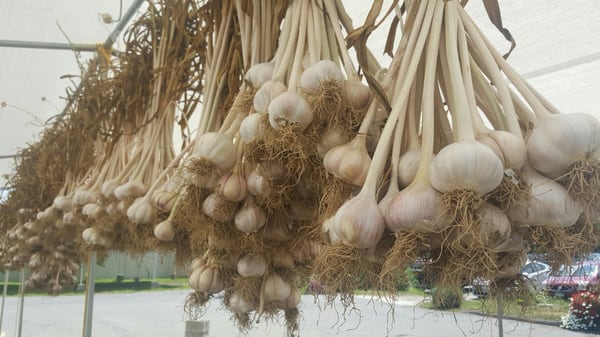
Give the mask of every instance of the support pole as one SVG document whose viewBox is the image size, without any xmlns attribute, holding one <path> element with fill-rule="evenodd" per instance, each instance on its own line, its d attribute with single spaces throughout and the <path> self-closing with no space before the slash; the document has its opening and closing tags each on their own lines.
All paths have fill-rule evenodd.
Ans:
<svg viewBox="0 0 600 337">
<path fill-rule="evenodd" d="M 15 336 L 17 337 L 21 337 L 22 331 L 22 325 L 24 306 L 24 296 L 25 290 L 24 292 L 25 282 L 25 268 L 21 268 L 20 275 L 19 297 L 18 312 L 16 330 Z"/>
<path fill-rule="evenodd" d="M 93 52 L 97 51 L 98 45 L 94 44 L 84 43 L 62 43 L 52 42 L 30 41 L 12 40 L 8 40 L 0 39 L 0 47 L 24 48 L 37 49 L 65 50 L 81 52 Z M 118 52 L 112 51 L 113 55 L 118 55 Z"/>
<path fill-rule="evenodd" d="M 4 316 L 5 300 L 7 295 L 7 291 L 9 276 L 10 272 L 9 270 L 5 270 L 3 290 L 2 300 L 1 304 L 0 313 L 0 334 L 2 334 L 3 314 Z"/>
<path fill-rule="evenodd" d="M 154 256 L 153 271 L 152 278 L 151 287 L 154 288 L 158 287 L 158 282 L 156 282 L 157 274 L 157 269 L 159 257 L 158 252 L 154 252 Z"/>
<path fill-rule="evenodd" d="M 95 280 L 94 271 L 96 263 L 97 251 L 92 251 L 89 255 L 88 260 L 87 281 L 84 314 L 84 319 L 82 337 L 91 337 L 92 331 L 93 308 L 95 285 Z"/>
<path fill-rule="evenodd" d="M 503 332 L 503 305 L 502 296 L 499 296 L 497 299 L 497 314 L 499 337 L 504 337 Z"/>
</svg>

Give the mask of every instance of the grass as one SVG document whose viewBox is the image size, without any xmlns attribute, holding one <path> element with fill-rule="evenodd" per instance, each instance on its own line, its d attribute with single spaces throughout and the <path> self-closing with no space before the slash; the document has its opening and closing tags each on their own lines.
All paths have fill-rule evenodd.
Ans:
<svg viewBox="0 0 600 337">
<path fill-rule="evenodd" d="M 560 323 L 562 316 L 568 313 L 570 301 L 565 299 L 549 297 L 539 292 L 529 305 L 524 305 L 522 301 L 513 301 L 508 303 L 504 303 L 503 310 L 504 317 L 512 317 L 527 320 L 537 320 Z M 474 299 L 464 299 L 459 308 L 454 310 L 466 312 L 475 312 L 490 316 L 497 316 L 497 303 L 495 299 L 491 298 L 476 298 Z M 420 306 L 429 309 L 435 309 L 431 301 L 427 301 Z"/>
</svg>

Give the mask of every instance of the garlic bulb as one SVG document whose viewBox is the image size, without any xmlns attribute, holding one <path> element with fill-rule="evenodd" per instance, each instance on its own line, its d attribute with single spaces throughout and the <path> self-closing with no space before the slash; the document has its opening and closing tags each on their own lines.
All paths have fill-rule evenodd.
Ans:
<svg viewBox="0 0 600 337">
<path fill-rule="evenodd" d="M 96 245 L 104 247 L 108 247 L 110 242 L 103 237 L 102 237 L 96 228 L 92 227 L 89 227 L 82 231 L 82 238 L 85 242 L 89 244 Z"/>
<path fill-rule="evenodd" d="M 155 191 L 152 195 L 151 201 L 154 207 L 165 213 L 169 213 L 172 209 L 178 196 L 177 193 L 161 189 Z"/>
<path fill-rule="evenodd" d="M 93 203 L 85 204 L 82 208 L 82 214 L 90 218 L 97 218 L 102 212 L 103 211 L 101 207 L 97 204 Z"/>
<path fill-rule="evenodd" d="M 545 177 L 526 166 L 523 172 L 523 178 L 531 187 L 531 196 L 526 203 L 520 204 L 512 205 L 505 211 L 510 219 L 519 224 L 536 225 L 544 225 L 562 228 L 570 227 L 577 221 L 582 211 L 575 201 L 571 198 L 566 189 L 558 183 Z"/>
<path fill-rule="evenodd" d="M 208 132 L 199 137 L 196 143 L 194 152 L 198 157 L 208 161 L 218 169 L 224 171 L 231 169 L 235 163 L 237 158 L 236 153 L 236 149 L 232 139 L 226 134 L 214 132 Z"/>
<path fill-rule="evenodd" d="M 527 158 L 527 151 L 525 143 L 522 137 L 517 136 L 509 132 L 501 130 L 494 130 L 487 135 L 496 142 L 503 155 L 504 165 L 505 168 L 518 169 L 522 168 Z"/>
<path fill-rule="evenodd" d="M 252 65 L 248 70 L 245 75 L 245 79 L 247 83 L 249 83 L 252 88 L 259 88 L 272 77 L 273 72 L 274 68 L 274 62 L 263 62 L 265 63 L 260 63 Z"/>
<path fill-rule="evenodd" d="M 97 199 L 94 193 L 88 190 L 78 190 L 74 193 L 73 198 L 73 202 L 75 205 L 82 206 L 89 203 L 94 203 L 98 200 Z"/>
<path fill-rule="evenodd" d="M 503 178 L 504 169 L 501 161 L 492 150 L 479 142 L 467 140 L 453 143 L 446 146 L 432 159 L 430 170 L 430 181 L 432 186 L 438 191 L 443 193 L 458 189 L 471 190 L 481 196 L 492 191 L 499 185 Z"/>
<path fill-rule="evenodd" d="M 511 236 L 511 224 L 509 219 L 505 212 L 504 212 L 499 208 L 489 203 L 484 203 L 482 207 L 483 213 L 483 217 L 480 226 L 482 233 L 484 233 L 490 243 L 500 243 L 506 241 Z"/>
<path fill-rule="evenodd" d="M 262 121 L 264 113 L 252 113 L 243 119 L 240 125 L 239 131 L 241 140 L 246 144 L 259 140 L 263 139 L 264 133 L 263 125 Z"/>
<path fill-rule="evenodd" d="M 325 156 L 328 151 L 334 147 L 348 143 L 350 140 L 349 135 L 344 128 L 339 125 L 335 125 L 335 126 L 328 128 L 324 133 L 320 141 L 317 145 L 317 152 L 321 157 Z"/>
<path fill-rule="evenodd" d="M 406 188 L 400 191 L 391 202 L 384 215 L 387 228 L 394 233 L 400 230 L 417 230 L 421 232 L 429 232 L 438 231 L 444 228 L 448 221 L 443 218 L 443 210 L 439 200 L 440 196 L 438 192 L 432 188 L 430 184 L 418 182 L 411 184 Z"/>
<path fill-rule="evenodd" d="M 344 244 L 355 247 L 362 248 L 373 248 L 381 238 L 385 229 L 384 219 L 379 208 L 374 196 L 370 196 L 366 193 L 359 193 L 358 195 L 347 201 L 339 208 L 335 215 L 332 228 L 335 234 Z"/>
<path fill-rule="evenodd" d="M 229 201 L 237 202 L 241 201 L 245 199 L 248 193 L 246 186 L 246 181 L 243 175 L 235 171 L 224 175 L 219 179 L 217 183 L 216 190 L 223 198 Z"/>
<path fill-rule="evenodd" d="M 532 131 L 527 142 L 527 153 L 530 165 L 546 176 L 552 178 L 556 178 L 564 174 L 568 171 L 570 165 L 576 161 L 584 158 L 587 154 L 595 152 L 600 144 L 600 123 L 597 119 L 590 115 L 581 113 L 570 113 L 568 114 L 562 114 L 552 115 L 539 120 Z"/>
<path fill-rule="evenodd" d="M 344 100 L 355 110 L 366 110 L 370 104 L 371 100 L 371 92 L 369 87 L 357 80 L 349 80 L 344 83 Z"/>
<path fill-rule="evenodd" d="M 242 296 L 237 292 L 234 291 L 229 299 L 229 308 L 233 311 L 239 313 L 245 313 L 250 312 L 256 309 L 256 305 L 248 301 Z"/>
<path fill-rule="evenodd" d="M 274 274 L 270 274 L 265 280 L 263 285 L 264 289 L 264 299 L 266 303 L 278 301 L 282 301 L 287 300 L 291 292 L 291 288 L 289 284 L 282 278 L 278 275 Z"/>
<path fill-rule="evenodd" d="M 345 77 L 338 64 L 330 60 L 325 59 L 318 62 L 304 70 L 300 78 L 300 87 L 306 90 L 316 90 L 320 88 L 321 82 L 326 81 L 344 81 Z"/>
<path fill-rule="evenodd" d="M 324 166 L 327 171 L 346 182 L 358 186 L 362 186 L 365 180 L 371 161 L 371 159 L 367 151 L 366 144 L 366 134 L 358 134 L 351 142 L 334 147 L 328 151 L 323 160 Z"/>
<path fill-rule="evenodd" d="M 153 208 L 151 204 L 149 198 L 141 197 L 136 199 L 133 203 L 127 210 L 127 215 L 129 219 L 138 224 L 149 224 L 152 220 L 153 212 Z"/>
<path fill-rule="evenodd" d="M 146 191 L 146 187 L 141 181 L 137 180 L 133 180 L 118 186 L 114 189 L 113 193 L 117 200 L 124 200 L 131 197 L 138 197 L 144 195 Z"/>
<path fill-rule="evenodd" d="M 246 185 L 249 193 L 255 196 L 264 196 L 268 194 L 271 188 L 271 182 L 262 175 L 258 173 L 255 168 L 249 175 L 246 179 Z"/>
<path fill-rule="evenodd" d="M 73 206 L 73 201 L 71 197 L 67 196 L 57 196 L 54 200 L 53 202 L 53 206 L 57 209 L 58 209 L 64 212 L 68 212 L 72 210 Z"/>
<path fill-rule="evenodd" d="M 211 218 L 216 221 L 221 222 L 226 222 L 234 218 L 237 208 L 235 203 L 230 202 L 226 200 L 221 196 L 217 193 L 212 193 L 203 201 L 202 208 L 203 212 Z"/>
<path fill-rule="evenodd" d="M 109 199 L 114 197 L 114 192 L 115 188 L 119 185 L 118 181 L 114 180 L 109 180 L 104 182 L 101 187 L 101 192 L 104 197 Z"/>
<path fill-rule="evenodd" d="M 114 216 L 118 214 L 119 210 L 117 206 L 117 203 L 113 202 L 110 202 L 106 207 L 105 212 L 110 216 Z"/>
<path fill-rule="evenodd" d="M 262 256 L 256 255 L 246 255 L 239 260 L 237 264 L 237 270 L 238 274 L 244 277 L 258 277 L 263 276 L 267 269 L 267 265 L 265 260 Z"/>
<path fill-rule="evenodd" d="M 290 91 L 286 91 L 273 99 L 269 105 L 267 110 L 270 124 L 274 129 L 278 130 L 289 125 L 296 127 L 301 131 L 304 131 L 312 121 L 314 113 L 313 110 L 307 100 L 302 96 L 295 92 Z"/>
<path fill-rule="evenodd" d="M 191 261 L 189 269 L 190 273 L 197 269 L 198 269 L 206 265 L 206 259 L 202 256 L 194 258 L 192 261 Z"/>
<path fill-rule="evenodd" d="M 399 181 L 401 186 L 408 186 L 414 179 L 417 173 L 419 165 L 421 158 L 421 149 L 414 149 L 406 152 L 401 156 L 398 165 L 398 175 Z"/>
<path fill-rule="evenodd" d="M 39 220 L 50 220 L 54 218 L 57 215 L 53 206 L 50 206 L 48 207 L 42 211 L 38 212 L 36 215 L 36 219 Z"/>
<path fill-rule="evenodd" d="M 264 83 L 256 93 L 254 97 L 253 104 L 254 110 L 258 113 L 262 114 L 267 112 L 269 106 L 274 99 L 285 92 L 286 92 L 287 88 L 285 84 L 279 81 L 270 80 Z"/>
<path fill-rule="evenodd" d="M 260 228 L 265 225 L 266 221 L 266 215 L 262 210 L 254 201 L 253 197 L 248 197 L 242 207 L 238 211 L 235 215 L 234 221 L 236 228 L 242 232 L 246 233 L 250 233 L 255 232 Z"/>
<path fill-rule="evenodd" d="M 172 221 L 170 219 L 166 219 L 154 227 L 154 231 L 153 232 L 155 237 L 159 240 L 164 242 L 168 242 L 173 240 L 175 236 L 175 232 Z"/>
<path fill-rule="evenodd" d="M 224 284 L 219 269 L 213 266 L 207 266 L 200 268 L 193 271 L 189 278 L 189 283 L 190 287 L 197 291 L 206 293 L 213 294 L 221 292 L 224 288 Z"/>
</svg>

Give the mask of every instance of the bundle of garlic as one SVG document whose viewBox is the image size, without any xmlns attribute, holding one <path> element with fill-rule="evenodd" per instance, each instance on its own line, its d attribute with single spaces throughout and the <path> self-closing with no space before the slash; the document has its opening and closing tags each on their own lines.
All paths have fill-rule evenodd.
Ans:
<svg viewBox="0 0 600 337">
<path fill-rule="evenodd" d="M 6 269 L 28 268 L 32 271 L 26 286 L 31 288 L 46 289 L 52 294 L 58 294 L 65 288 L 73 287 L 76 281 L 75 275 L 83 254 L 79 234 L 82 228 L 77 224 L 63 222 L 63 215 L 68 213 L 72 206 L 68 197 L 72 192 L 78 181 L 84 179 L 85 172 L 93 163 L 91 144 L 85 142 L 85 133 L 82 129 L 88 121 L 87 113 L 80 106 L 94 107 L 94 102 L 90 97 L 91 86 L 84 85 L 80 97 L 76 97 L 75 109 L 58 119 L 42 133 L 39 141 L 21 152 L 17 162 L 15 173 L 9 177 L 10 193 L 0 209 L 0 221 L 4 234 L 11 244 L 5 245 L 2 254 L 7 261 Z M 97 79 L 91 74 L 90 83 Z M 95 126 L 91 125 L 88 130 L 92 130 Z"/>
<path fill-rule="evenodd" d="M 163 210 L 159 210 L 152 200 L 166 183 L 186 151 L 181 151 L 178 156 L 174 156 L 173 131 L 178 110 L 181 114 L 180 124 L 184 125 L 198 102 L 202 85 L 198 83 L 202 73 L 202 56 L 197 51 L 204 42 L 203 31 L 195 27 L 204 14 L 194 1 L 152 2 L 150 9 L 130 28 L 125 56 L 121 60 L 122 68 L 113 75 L 123 83 L 131 86 L 132 72 L 145 72 L 150 75 L 146 84 L 147 90 L 133 92 L 131 97 L 120 97 L 125 102 L 118 108 L 129 108 L 126 122 L 120 123 L 121 129 L 113 130 L 116 140 L 111 147 L 103 147 L 105 157 L 86 185 L 78 189 L 77 204 L 81 205 L 83 214 L 91 220 L 91 226 L 84 230 L 83 235 L 85 241 L 100 248 L 108 248 L 137 253 L 155 248 L 158 242 L 153 235 L 153 222 L 166 217 Z M 127 103 L 146 102 L 138 107 L 132 107 Z"/>
<path fill-rule="evenodd" d="M 352 87 L 338 64 L 341 55 L 348 75 L 352 80 L 359 81 L 345 49 L 336 19 L 337 10 L 333 1 L 327 1 L 325 8 L 317 1 L 269 2 L 265 4 L 254 3 L 251 9 L 235 5 L 221 16 L 230 20 L 237 19 L 242 39 L 242 56 L 248 68 L 238 94 L 224 118 L 219 117 L 218 75 L 222 70 L 217 62 L 208 74 L 206 98 L 194 152 L 186 162 L 182 176 L 187 185 L 181 191 L 170 217 L 175 236 L 180 235 L 180 227 L 191 228 L 189 234 L 194 256 L 202 256 L 202 263 L 192 266 L 190 285 L 197 291 L 189 297 L 189 307 L 203 305 L 216 292 L 223 290 L 225 306 L 231 310 L 238 325 L 243 329 L 250 328 L 255 320 L 284 313 L 288 329 L 297 330 L 299 283 L 307 274 L 305 270 L 319 248 L 320 230 L 317 225 L 319 199 L 328 177 L 321 163 L 322 156 L 330 147 L 348 141 L 346 134 L 356 131 L 364 113 L 365 102 L 351 106 L 347 97 L 355 98 L 362 88 L 365 101 L 370 99 L 368 89 L 361 85 Z M 223 22 L 215 40 L 219 42 L 212 53 L 218 53 L 229 44 L 231 26 Z M 322 144 L 322 154 L 316 150 L 328 126 L 332 136 Z M 160 232 L 165 228 L 163 223 L 155 228 Z M 214 57 L 214 62 L 222 61 L 222 57 Z M 186 222 L 199 224 L 192 228 Z M 215 85 L 214 94 L 209 90 Z M 355 90 L 352 95 L 346 90 Z"/>
<path fill-rule="evenodd" d="M 347 281 L 347 275 L 356 275 L 356 270 L 380 271 L 380 276 L 367 278 L 372 284 L 391 289 L 406 266 L 418 257 L 431 261 L 426 268 L 432 283 L 445 287 L 456 287 L 477 277 L 492 279 L 516 275 L 511 272 L 523 262 L 523 255 L 534 241 L 533 228 L 553 228 L 550 233 L 557 233 L 556 227 L 568 228 L 561 251 L 575 240 L 581 240 L 581 229 L 574 225 L 583 209 L 558 184 L 532 180 L 533 171 L 528 163 L 533 155 L 531 143 L 542 117 L 550 106 L 515 73 L 479 32 L 458 1 L 409 2 L 401 43 L 381 84 L 385 92 L 378 92 L 377 97 L 388 97 L 392 108 L 386 120 L 373 155 L 358 193 L 344 203 L 323 225 L 334 245 L 316 260 L 315 276 L 332 288 L 351 292 L 356 285 Z M 595 136 L 578 150 L 572 149 L 580 157 L 590 158 Z M 560 201 L 543 200 L 545 195 L 562 193 Z M 502 70 L 515 86 L 516 93 L 503 81 Z M 587 134 L 594 135 L 596 122 L 590 120 Z M 549 168 L 537 168 L 555 174 L 562 174 Z M 549 217 L 540 218 L 542 208 Z M 387 188 L 387 193 L 380 194 L 380 187 Z M 531 132 L 527 127 L 537 125 Z M 529 140 L 526 148 L 524 134 Z"/>
</svg>

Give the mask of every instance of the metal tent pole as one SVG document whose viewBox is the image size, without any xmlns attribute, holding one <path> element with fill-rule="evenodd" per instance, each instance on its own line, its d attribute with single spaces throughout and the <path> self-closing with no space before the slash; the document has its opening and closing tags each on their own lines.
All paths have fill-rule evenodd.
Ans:
<svg viewBox="0 0 600 337">
<path fill-rule="evenodd" d="M 20 275 L 19 297 L 18 308 L 18 312 L 16 330 L 15 336 L 17 337 L 21 337 L 22 329 L 22 325 L 24 306 L 24 296 L 25 290 L 24 292 L 25 282 L 25 268 L 21 268 Z"/>
<path fill-rule="evenodd" d="M 2 300 L 0 310 L 0 334 L 2 334 L 3 314 L 4 316 L 5 300 L 7 295 L 7 291 L 9 276 L 10 272 L 9 270 L 5 270 L 3 290 Z"/>
<path fill-rule="evenodd" d="M 88 260 L 87 281 L 84 314 L 84 319 L 82 337 L 91 337 L 92 330 L 93 308 L 95 285 L 95 280 L 94 271 L 96 263 L 97 251 L 91 251 Z"/>
<path fill-rule="evenodd" d="M 134 0 L 134 1 L 123 15 L 121 19 L 117 24 L 113 30 L 102 45 L 105 50 L 109 50 L 112 46 L 117 40 L 119 36 L 136 12 L 139 7 L 146 1 L 144 0 Z M 81 83 L 84 83 L 88 76 L 86 72 L 82 78 L 79 85 L 77 87 L 71 97 L 77 97 L 82 87 Z M 68 100 L 66 105 L 62 112 L 61 116 L 65 114 L 69 109 L 74 100 Z M 96 60 L 100 57 L 97 53 L 96 55 Z"/>
<path fill-rule="evenodd" d="M 502 298 L 500 295 L 497 299 L 497 314 L 499 337 L 504 337 L 503 330 L 503 309 L 504 311 Z"/>
<path fill-rule="evenodd" d="M 24 48 L 39 49 L 67 50 L 82 52 L 95 52 L 99 46 L 96 44 L 74 43 L 41 42 L 37 41 L 6 40 L 0 38 L 0 47 Z M 114 55 L 118 54 L 117 52 L 113 52 Z"/>
</svg>

